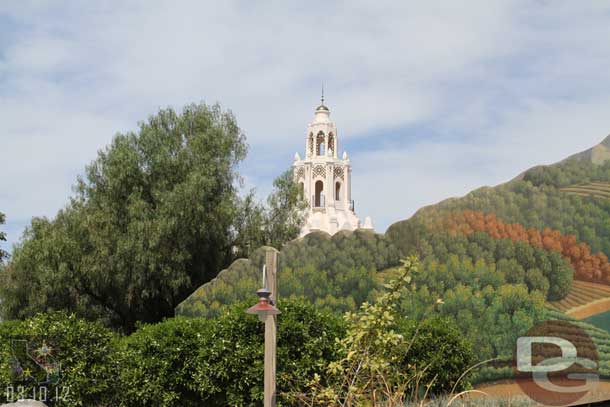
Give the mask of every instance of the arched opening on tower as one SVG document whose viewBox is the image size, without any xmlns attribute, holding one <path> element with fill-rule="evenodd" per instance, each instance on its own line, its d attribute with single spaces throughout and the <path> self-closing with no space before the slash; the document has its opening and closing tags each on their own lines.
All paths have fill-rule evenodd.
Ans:
<svg viewBox="0 0 610 407">
<path fill-rule="evenodd" d="M 315 184 L 314 206 L 319 208 L 324 206 L 324 190 L 323 181 L 318 180 Z"/>
<path fill-rule="evenodd" d="M 335 150 L 335 138 L 332 132 L 330 133 L 329 134 L 328 140 L 328 144 L 327 148 L 331 155 L 334 156 Z"/>
<path fill-rule="evenodd" d="M 340 201 L 341 199 L 341 184 L 340 182 L 336 182 L 335 187 L 335 199 L 336 201 Z"/>
<path fill-rule="evenodd" d="M 325 139 L 324 135 L 321 131 L 316 138 L 316 155 L 321 156 L 321 155 L 325 155 Z"/>
<path fill-rule="evenodd" d="M 299 192 L 299 196 L 302 200 L 304 196 L 304 182 L 300 181 L 302 182 L 299 182 L 298 190 Z"/>
</svg>

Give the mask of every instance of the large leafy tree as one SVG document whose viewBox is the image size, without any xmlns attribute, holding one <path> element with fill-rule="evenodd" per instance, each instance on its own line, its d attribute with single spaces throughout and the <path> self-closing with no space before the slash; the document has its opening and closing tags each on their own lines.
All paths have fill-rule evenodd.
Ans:
<svg viewBox="0 0 610 407">
<path fill-rule="evenodd" d="M 244 209 L 244 202 L 238 196 L 239 176 L 235 167 L 245 156 L 247 148 L 244 137 L 231 113 L 223 112 L 218 105 L 192 104 L 179 113 L 171 109 L 162 110 L 141 124 L 137 132 L 118 134 L 87 168 L 84 176 L 79 178 L 72 201 L 52 220 L 34 219 L 25 233 L 22 243 L 16 248 L 2 285 L 3 313 L 6 318 L 25 317 L 39 311 L 67 309 L 87 317 L 102 319 L 111 325 L 128 332 L 133 330 L 137 321 L 153 322 L 174 314 L 174 307 L 198 286 L 209 280 L 232 259 L 236 242 L 245 241 L 237 237 L 236 223 Z"/>
</svg>

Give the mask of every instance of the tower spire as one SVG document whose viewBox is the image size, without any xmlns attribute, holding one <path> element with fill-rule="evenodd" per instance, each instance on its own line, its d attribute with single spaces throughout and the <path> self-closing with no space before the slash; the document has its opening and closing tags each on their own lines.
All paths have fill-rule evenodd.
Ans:
<svg viewBox="0 0 610 407">
<path fill-rule="evenodd" d="M 321 97 L 321 103 L 323 106 L 324 102 L 324 85 L 322 82 Z"/>
</svg>

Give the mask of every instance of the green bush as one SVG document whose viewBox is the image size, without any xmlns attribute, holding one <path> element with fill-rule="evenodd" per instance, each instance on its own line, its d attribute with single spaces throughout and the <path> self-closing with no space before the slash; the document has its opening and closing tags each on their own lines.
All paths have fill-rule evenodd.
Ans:
<svg viewBox="0 0 610 407">
<path fill-rule="evenodd" d="M 211 320 L 195 318 L 173 318 L 157 324 L 140 326 L 137 332 L 123 339 L 118 353 L 120 372 L 117 404 L 123 406 L 229 406 L 249 406 L 261 403 L 263 397 L 264 325 L 255 317 L 244 312 L 252 303 L 239 303 L 223 309 L 220 316 Z M 313 306 L 301 300 L 284 299 L 278 305 L 282 312 L 278 319 L 277 384 L 278 392 L 278 405 L 286 405 L 283 394 L 305 387 L 307 380 L 316 373 L 321 373 L 331 360 L 336 359 L 336 338 L 344 335 L 344 324 L 340 318 L 329 313 L 319 311 Z"/>
<path fill-rule="evenodd" d="M 26 356 L 35 356 L 39 362 L 58 362 L 60 366 L 59 371 L 51 374 L 51 383 L 43 385 L 48 389 L 49 399 L 58 395 L 62 398 L 54 405 L 63 406 L 108 406 L 114 393 L 116 366 L 113 356 L 116 337 L 114 333 L 100 324 L 79 319 L 72 315 L 60 312 L 37 315 L 27 320 L 3 322 L 0 326 L 0 377 L 2 389 L 12 386 L 17 390 L 18 386 L 22 386 L 27 397 L 32 398 L 35 390 L 37 395 L 40 388 L 39 382 L 45 380 L 46 375 L 43 369 Z M 38 351 L 47 346 L 50 353 L 45 357 Z M 8 395 L 3 390 L 0 400 L 5 401 Z M 18 368 L 32 372 L 29 376 L 22 373 Z M 19 365 L 13 365 L 16 355 L 20 361 Z"/>
<path fill-rule="evenodd" d="M 207 406 L 248 406 L 260 404 L 263 398 L 263 358 L 264 326 L 256 317 L 243 313 L 250 304 L 240 303 L 229 308 L 225 314 L 215 320 L 211 335 L 207 336 L 199 354 L 197 363 L 196 384 L 203 397 L 203 404 Z M 282 300 L 278 306 L 282 312 L 278 319 L 277 384 L 278 405 L 288 405 L 284 397 L 289 393 L 302 390 L 313 375 L 322 373 L 329 362 L 336 359 L 337 345 L 336 338 L 344 337 L 345 328 L 341 318 L 329 313 L 318 311 L 315 307 L 301 300 Z"/>
<path fill-rule="evenodd" d="M 155 324 L 140 326 L 136 332 L 122 340 L 117 353 L 118 363 L 120 367 L 117 394 L 117 404 L 124 406 L 179 406 L 188 407 L 201 405 L 201 398 L 194 382 L 197 355 L 201 351 L 205 337 L 209 336 L 213 325 L 211 320 L 188 318 L 174 318 Z"/>
<path fill-rule="evenodd" d="M 157 324 L 142 325 L 130 336 L 119 338 L 111 331 L 100 324 L 86 321 L 64 313 L 41 314 L 23 321 L 8 321 L 0 323 L 0 384 L 2 388 L 24 386 L 24 396 L 31 398 L 39 384 L 14 372 L 13 356 L 22 351 L 23 370 L 30 369 L 40 381 L 35 364 L 26 358 L 45 344 L 52 350 L 48 360 L 62 363 L 58 380 L 47 386 L 49 397 L 55 394 L 55 387 L 61 395 L 64 387 L 69 389 L 68 400 L 54 404 L 58 406 L 201 406 L 250 406 L 261 402 L 263 394 L 263 361 L 264 325 L 255 317 L 244 312 L 251 303 L 239 303 L 224 310 L 221 316 L 211 320 L 195 318 L 172 318 Z M 345 328 L 342 318 L 318 309 L 302 300 L 285 299 L 278 304 L 282 312 L 278 319 L 278 405 L 286 405 L 283 394 L 303 388 L 314 374 L 321 374 L 329 363 L 336 359 L 337 345 L 336 339 L 344 336 Z M 7 395 L 3 391 L 0 401 L 5 403 Z"/>
<path fill-rule="evenodd" d="M 429 394 L 438 395 L 451 392 L 455 388 L 459 390 L 468 387 L 469 382 L 465 379 L 458 381 L 461 375 L 473 364 L 475 358 L 471 345 L 460 332 L 452 321 L 447 318 L 433 317 L 423 320 L 420 324 L 413 321 L 405 321 L 401 327 L 402 333 L 410 344 L 402 363 L 405 367 L 414 366 L 416 371 L 423 372 L 420 382 L 424 384 L 431 384 Z"/>
</svg>

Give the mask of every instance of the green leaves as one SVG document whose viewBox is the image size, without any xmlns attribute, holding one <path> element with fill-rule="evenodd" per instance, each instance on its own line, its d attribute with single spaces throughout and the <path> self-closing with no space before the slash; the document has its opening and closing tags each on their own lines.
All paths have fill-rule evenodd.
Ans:
<svg viewBox="0 0 610 407">
<path fill-rule="evenodd" d="M 210 320 L 186 318 L 170 319 L 158 324 L 141 326 L 137 332 L 124 340 L 119 351 L 120 380 L 119 398 L 123 406 L 223 406 L 248 406 L 262 403 L 263 393 L 263 326 L 255 317 L 245 314 L 244 310 L 252 303 L 239 303 L 229 308 L 225 308 L 220 316 Z M 285 399 L 294 391 L 303 391 L 308 377 L 322 373 L 329 361 L 336 359 L 337 346 L 335 338 L 344 336 L 344 328 L 339 317 L 318 311 L 312 306 L 300 301 L 283 300 L 277 305 L 283 310 L 278 320 L 278 405 L 291 405 Z"/>
<path fill-rule="evenodd" d="M 20 373 L 6 375 L 13 370 L 9 363 L 17 358 L 19 366 L 41 380 L 46 378 L 41 366 L 56 362 L 60 364 L 58 377 L 46 385 L 49 397 L 54 397 L 58 394 L 67 396 L 66 400 L 62 400 L 56 405 L 69 407 L 78 406 L 97 406 L 112 405 L 111 401 L 115 395 L 116 376 L 115 353 L 115 346 L 117 339 L 113 332 L 98 323 L 92 323 L 64 313 L 38 314 L 27 321 L 12 321 L 0 323 L 0 384 L 4 390 L 11 384 L 15 388 L 19 385 L 25 386 L 26 394 L 30 395 L 40 387 L 36 382 Z M 47 346 L 49 356 L 44 358 L 35 350 L 43 346 Z M 40 366 L 33 363 L 25 351 L 29 349 L 29 355 L 39 359 Z M 6 401 L 7 394 L 3 391 L 0 395 L 0 400 Z M 70 389 L 66 394 L 65 389 Z"/>
<path fill-rule="evenodd" d="M 359 230 L 352 233 L 338 233 L 331 237 L 325 234 L 311 234 L 302 239 L 293 240 L 285 244 L 280 254 L 279 287 L 281 297 L 305 297 L 317 307 L 337 312 L 354 311 L 362 302 L 375 298 L 377 289 L 381 287 L 382 280 L 376 271 L 399 265 L 398 251 L 384 235 L 375 234 L 369 231 Z M 251 251 L 249 260 L 242 259 L 235 262 L 212 281 L 202 286 L 180 305 L 177 311 L 181 315 L 215 316 L 220 305 L 253 298 L 253 294 L 259 287 L 262 255 L 260 250 Z"/>
<path fill-rule="evenodd" d="M 264 326 L 254 317 L 243 312 L 252 303 L 240 303 L 225 309 L 216 319 L 172 318 L 156 324 L 140 325 L 134 334 L 120 338 L 99 323 L 92 323 L 64 313 L 40 314 L 24 321 L 0 322 L 0 384 L 3 389 L 20 384 L 19 378 L 11 376 L 11 363 L 14 354 L 10 340 L 24 340 L 36 347 L 44 342 L 50 347 L 54 359 L 61 363 L 61 376 L 57 385 L 70 387 L 70 399 L 57 404 L 65 407 L 88 406 L 170 407 L 219 406 L 249 406 L 262 403 L 263 393 L 263 344 Z M 320 311 L 303 301 L 282 300 L 278 305 L 282 311 L 278 321 L 278 406 L 290 406 L 291 393 L 304 391 L 309 377 L 322 373 L 329 362 L 338 358 L 336 338 L 344 337 L 345 326 L 339 317 Z M 32 394 L 34 382 L 27 384 L 27 394 Z M 6 402 L 4 390 L 0 395 L 0 403 Z M 49 394 L 54 394 L 55 387 L 49 386 Z"/>
<path fill-rule="evenodd" d="M 8 280 L 2 287 L 2 310 L 5 318 L 24 317 L 39 311 L 65 309 L 86 317 L 99 319 L 124 332 L 132 332 L 137 321 L 154 322 L 173 315 L 175 307 L 197 287 L 215 276 L 232 258 L 232 245 L 237 239 L 234 225 L 240 210 L 236 185 L 240 182 L 236 167 L 246 154 L 245 138 L 230 112 L 223 112 L 218 105 L 192 104 L 179 113 L 171 109 L 162 110 L 141 124 L 136 133 L 118 134 L 87 168 L 83 177 L 79 178 L 73 199 L 53 220 L 33 220 L 9 267 Z"/>
<path fill-rule="evenodd" d="M 274 190 L 267 200 L 268 210 L 265 222 L 265 232 L 267 236 L 267 244 L 280 249 L 284 243 L 297 237 L 305 220 L 304 216 L 307 206 L 307 202 L 301 194 L 297 183 L 295 182 L 292 170 L 290 169 L 274 180 Z"/>
<path fill-rule="evenodd" d="M 395 405 L 406 400 L 408 384 L 415 378 L 413 372 L 397 363 L 402 360 L 408 349 L 408 344 L 403 335 L 396 332 L 398 315 L 396 310 L 397 301 L 408 283 L 408 276 L 417 269 L 417 261 L 414 257 L 402 261 L 402 265 L 398 270 L 398 277 L 389 283 L 388 291 L 380 295 L 375 304 L 363 302 L 358 312 L 344 314 L 348 325 L 346 336 L 339 341 L 342 358 L 328 366 L 328 386 L 323 386 L 315 382 L 313 401 L 315 405 L 346 406 L 365 405 L 369 403 Z"/>
</svg>

